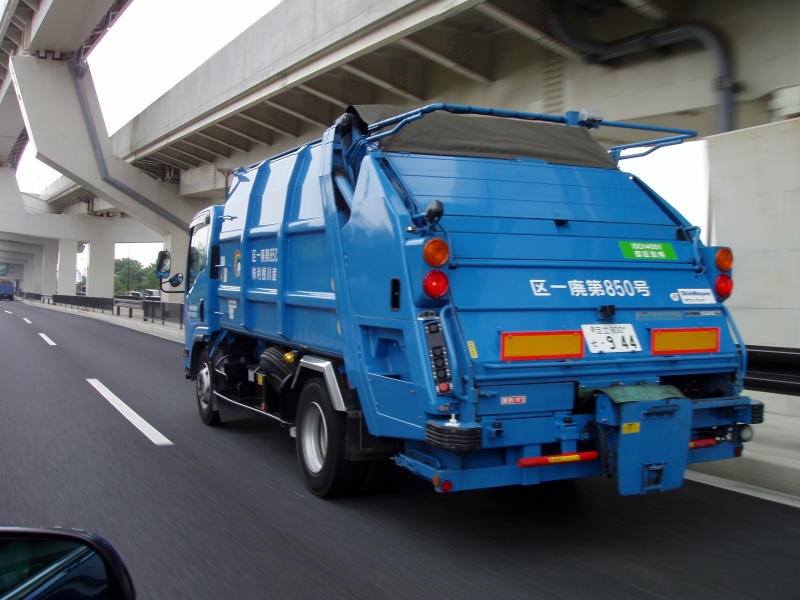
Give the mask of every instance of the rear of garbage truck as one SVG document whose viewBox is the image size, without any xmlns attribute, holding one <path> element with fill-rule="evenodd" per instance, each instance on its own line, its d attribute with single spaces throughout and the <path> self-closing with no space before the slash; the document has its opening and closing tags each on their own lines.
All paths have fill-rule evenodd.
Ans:
<svg viewBox="0 0 800 600">
<path fill-rule="evenodd" d="M 205 282 L 207 297 L 187 304 L 191 316 L 204 304 L 213 315 L 196 330 L 187 319 L 187 374 L 205 385 L 206 411 L 231 403 L 273 416 L 296 432 L 299 464 L 311 491 L 323 496 L 353 491 L 363 484 L 371 460 L 390 457 L 445 492 L 598 475 L 615 477 L 624 496 L 678 488 L 688 464 L 739 456 L 764 408 L 740 393 L 747 357 L 725 302 L 733 290 L 733 254 L 729 248 L 703 246 L 698 231 L 645 184 L 617 167 L 621 149 L 606 152 L 588 133 L 602 124 L 592 113 L 559 117 L 448 105 L 433 105 L 404 114 L 390 106 L 353 107 L 319 141 L 294 151 L 296 159 L 282 176 L 277 160 L 267 161 L 263 177 L 247 170 L 235 185 L 247 187 L 247 196 L 232 194 L 221 214 L 209 213 L 211 236 L 201 250 L 221 273 Z M 285 178 L 271 188 L 284 198 L 283 212 L 270 226 L 253 221 L 268 212 L 270 177 Z M 301 224 L 299 209 L 318 196 L 320 216 Z M 654 144 L 678 143 L 690 133 L 651 127 L 669 135 Z"/>
</svg>

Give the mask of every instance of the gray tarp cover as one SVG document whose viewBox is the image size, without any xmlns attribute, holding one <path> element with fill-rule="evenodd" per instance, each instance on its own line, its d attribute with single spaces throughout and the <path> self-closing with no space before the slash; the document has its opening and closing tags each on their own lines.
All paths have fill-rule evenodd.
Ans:
<svg viewBox="0 0 800 600">
<path fill-rule="evenodd" d="M 441 155 L 495 158 L 530 158 L 560 164 L 606 168 L 617 168 L 615 162 L 603 148 L 595 142 L 584 128 L 510 118 L 452 114 L 442 111 L 426 114 L 422 119 L 407 124 L 397 133 L 379 141 L 381 149 L 388 152 L 404 152 Z M 390 105 L 360 105 L 352 107 L 363 121 L 370 125 L 408 111 L 408 109 Z"/>
</svg>

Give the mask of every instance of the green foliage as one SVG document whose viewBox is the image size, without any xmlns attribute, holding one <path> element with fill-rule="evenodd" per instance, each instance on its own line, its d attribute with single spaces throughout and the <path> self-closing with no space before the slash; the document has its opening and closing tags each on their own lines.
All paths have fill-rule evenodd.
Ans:
<svg viewBox="0 0 800 600">
<path fill-rule="evenodd" d="M 152 261 L 154 262 L 144 268 L 144 276 L 142 282 L 143 292 L 145 288 L 146 289 L 160 289 L 160 280 L 156 276 L 156 261 Z"/>
<path fill-rule="evenodd" d="M 114 291 L 114 295 L 123 295 L 132 290 L 142 291 L 144 288 L 143 281 L 147 274 L 145 269 L 138 260 L 123 258 L 121 259 L 115 259 L 115 268 Z"/>
</svg>

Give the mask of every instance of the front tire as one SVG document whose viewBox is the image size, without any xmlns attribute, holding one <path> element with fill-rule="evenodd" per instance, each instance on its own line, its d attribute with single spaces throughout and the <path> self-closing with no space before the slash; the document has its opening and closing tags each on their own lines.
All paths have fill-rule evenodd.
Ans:
<svg viewBox="0 0 800 600">
<path fill-rule="evenodd" d="M 362 486 L 367 463 L 345 461 L 345 442 L 346 414 L 335 410 L 330 399 L 325 383 L 321 379 L 315 378 L 308 381 L 304 386 L 299 399 L 296 421 L 296 445 L 299 464 L 308 489 L 318 497 L 331 497 L 348 495 L 358 492 Z"/>
<path fill-rule="evenodd" d="M 209 358 L 207 349 L 204 348 L 199 356 L 196 383 L 197 400 L 200 417 L 203 423 L 209 426 L 215 426 L 221 423 L 219 412 L 213 409 L 212 397 L 214 386 L 214 370 Z"/>
</svg>

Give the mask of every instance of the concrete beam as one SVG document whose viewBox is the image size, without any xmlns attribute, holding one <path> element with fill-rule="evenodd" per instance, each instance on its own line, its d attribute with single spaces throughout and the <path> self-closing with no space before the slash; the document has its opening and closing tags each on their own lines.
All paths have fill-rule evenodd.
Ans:
<svg viewBox="0 0 800 600">
<path fill-rule="evenodd" d="M 343 110 L 347 110 L 348 104 L 323 92 L 304 84 L 298 84 L 297 89 L 317 97 L 334 105 Z"/>
<path fill-rule="evenodd" d="M 397 41 L 399 45 L 460 75 L 480 84 L 487 84 L 491 82 L 488 78 L 465 66 L 409 38 L 404 38 Z"/>
<path fill-rule="evenodd" d="M 78 50 L 113 4 L 115 0 L 40 0 L 37 11 L 33 15 L 31 26 L 31 40 L 26 49 L 35 53 L 51 51 L 67 54 Z"/>
<path fill-rule="evenodd" d="M 106 239 L 121 243 L 126 242 L 158 242 L 162 239 L 158 233 L 131 218 L 83 216 L 27 212 L 22 196 L 19 190 L 14 171 L 8 167 L 0 167 L 0 238 L 9 239 L 9 235 L 28 236 L 39 238 L 59 239 L 66 236 L 76 239 L 89 241 L 97 239 Z"/>
<path fill-rule="evenodd" d="M 270 100 L 265 100 L 264 104 L 281 111 L 300 120 L 316 126 L 326 128 L 331 125 L 326 124 L 317 120 L 292 109 Z"/>
<path fill-rule="evenodd" d="M 475 7 L 475 10 L 535 42 L 546 49 L 550 50 L 567 58 L 573 59 L 580 58 L 579 54 L 573 50 L 539 29 L 520 19 L 506 12 L 487 2 L 486 2 Z"/>
<path fill-rule="evenodd" d="M 295 0 L 281 3 L 183 80 L 114 135 L 118 156 L 133 161 L 202 129 L 250 108 L 285 91 L 413 33 L 478 5 L 482 0 L 353 0 L 343 3 L 324 0 Z"/>
<path fill-rule="evenodd" d="M 22 114 L 20 110 L 19 104 L 13 94 L 5 94 L 0 101 L 0 163 L 5 163 L 14 145 L 25 126 Z"/>
<path fill-rule="evenodd" d="M 420 103 L 424 102 L 423 99 L 405 90 L 401 89 L 387 81 L 381 78 L 349 64 L 342 64 L 339 68 L 350 74 L 358 77 L 409 101 Z"/>
<path fill-rule="evenodd" d="M 28 131 L 37 149 L 37 159 L 52 167 L 83 187 L 162 235 L 169 233 L 186 236 L 184 226 L 201 207 L 199 203 L 181 198 L 174 185 L 161 184 L 113 155 L 109 138 L 106 133 L 90 72 L 86 72 L 76 85 L 68 63 L 15 56 L 12 60 L 12 75 Z M 94 123 L 97 147 L 103 158 L 108 172 L 108 178 L 102 177 L 92 142 L 92 132 L 86 123 Z M 83 112 L 79 97 L 81 89 L 85 95 L 87 115 Z M 133 194 L 123 192 L 123 187 Z"/>
</svg>

